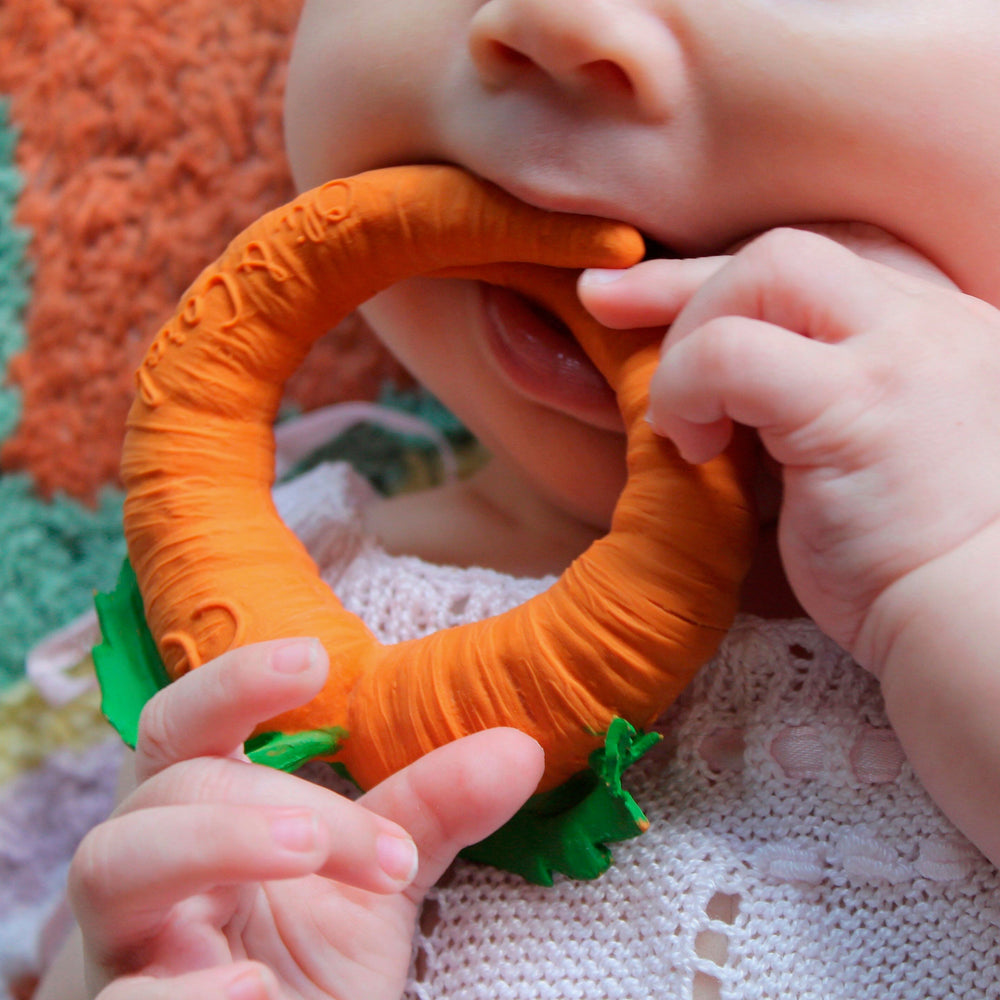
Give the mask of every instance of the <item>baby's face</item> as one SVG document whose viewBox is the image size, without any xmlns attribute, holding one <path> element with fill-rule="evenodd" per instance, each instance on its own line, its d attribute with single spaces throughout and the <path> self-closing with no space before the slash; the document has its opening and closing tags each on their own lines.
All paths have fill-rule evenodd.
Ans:
<svg viewBox="0 0 1000 1000">
<path fill-rule="evenodd" d="M 622 218 L 683 255 L 710 253 L 773 225 L 847 219 L 877 224 L 925 253 L 966 290 L 1000 305 L 1000 129 L 1000 4 L 995 0 L 481 0 L 306 0 L 290 74 L 287 107 L 288 149 L 300 187 L 377 166 L 422 161 L 456 162 L 540 206 Z M 583 361 L 513 303 L 467 282 L 414 281 L 375 299 L 367 313 L 391 348 L 491 446 L 513 453 L 534 483 L 573 514 L 603 524 L 621 482 L 621 443 L 613 406 Z"/>
</svg>

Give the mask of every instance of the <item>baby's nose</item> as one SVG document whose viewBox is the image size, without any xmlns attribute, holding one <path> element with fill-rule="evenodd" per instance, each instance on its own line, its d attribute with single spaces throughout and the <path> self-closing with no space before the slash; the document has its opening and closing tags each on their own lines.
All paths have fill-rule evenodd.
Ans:
<svg viewBox="0 0 1000 1000">
<path fill-rule="evenodd" d="M 674 33 L 662 17 L 655 15 L 634 0 L 488 0 L 475 14 L 470 25 L 469 47 L 480 77 L 487 86 L 500 89 L 517 86 L 542 76 L 566 91 L 582 95 L 603 107 L 624 109 L 650 122 L 668 119 L 675 110 L 684 82 L 684 56 Z"/>
</svg>

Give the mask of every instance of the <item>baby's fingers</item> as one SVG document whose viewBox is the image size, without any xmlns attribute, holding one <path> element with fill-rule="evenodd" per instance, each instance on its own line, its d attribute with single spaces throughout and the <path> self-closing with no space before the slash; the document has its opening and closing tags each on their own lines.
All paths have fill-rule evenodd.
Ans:
<svg viewBox="0 0 1000 1000">
<path fill-rule="evenodd" d="M 602 324 L 615 330 L 651 326 L 664 326 L 670 324 L 701 285 L 720 270 L 730 258 L 725 256 L 683 259 L 666 259 L 645 261 L 627 269 L 615 270 L 591 269 L 583 271 L 578 283 L 578 295 L 584 306 Z"/>
<path fill-rule="evenodd" d="M 768 323 L 729 315 L 710 321 L 665 351 L 651 382 L 649 420 L 656 431 L 670 438 L 687 461 L 698 464 L 716 456 L 728 445 L 734 422 L 757 428 L 772 456 L 782 463 L 807 462 L 819 456 L 809 452 L 821 445 L 806 433 L 848 389 L 850 357 L 833 346 L 810 340 Z"/>
<path fill-rule="evenodd" d="M 505 823 L 536 789 L 544 766 L 544 755 L 538 744 L 524 733 L 511 729 L 500 728 L 479 732 L 437 748 L 372 789 L 361 800 L 366 807 L 407 829 L 420 850 L 420 870 L 409 893 L 414 899 L 436 882 L 461 849 L 482 839 Z"/>
<path fill-rule="evenodd" d="M 280 992 L 272 972 L 258 963 L 240 962 L 232 965 L 215 967 L 166 979 L 160 979 L 143 976 L 118 978 L 98 995 L 97 1000 L 278 1000 Z"/>
<path fill-rule="evenodd" d="M 173 837 L 173 825 L 182 823 L 186 807 L 223 810 L 209 814 L 217 825 L 206 833 L 222 843 L 228 841 L 238 813 L 246 807 L 265 817 L 279 805 L 282 810 L 312 814 L 324 832 L 327 849 L 315 871 L 327 878 L 377 893 L 393 893 L 408 884 L 416 873 L 417 850 L 404 828 L 321 786 L 268 767 L 223 757 L 183 762 L 151 778 L 124 800 L 106 827 L 127 815 L 158 811 L 164 817 L 162 829 L 151 826 L 159 841 Z"/>
<path fill-rule="evenodd" d="M 140 782 L 176 763 L 204 756 L 225 756 L 238 754 L 245 739 L 261 721 L 311 700 L 321 688 L 329 668 L 325 651 L 317 640 L 305 639 L 267 642 L 236 649 L 188 673 L 159 692 L 144 708 L 140 721 L 135 764 L 137 778 Z"/>
<path fill-rule="evenodd" d="M 866 260 L 832 240 L 816 233 L 793 229 L 777 229 L 764 234 L 745 246 L 699 288 L 678 316 L 669 333 L 667 344 L 674 344 L 712 320 L 724 316 L 738 316 L 765 321 L 814 340 L 842 344 L 894 314 L 899 309 L 899 296 L 921 283 L 885 265 Z"/>
<path fill-rule="evenodd" d="M 291 808 L 269 809 L 204 804 L 179 807 L 150 808 L 120 815 L 95 828 L 86 836 L 73 860 L 69 875 L 69 895 L 73 909 L 91 947 L 100 955 L 113 956 L 123 954 L 155 936 L 173 907 L 186 899 L 218 887 L 303 876 L 319 870 L 329 851 L 329 837 L 312 810 Z"/>
</svg>

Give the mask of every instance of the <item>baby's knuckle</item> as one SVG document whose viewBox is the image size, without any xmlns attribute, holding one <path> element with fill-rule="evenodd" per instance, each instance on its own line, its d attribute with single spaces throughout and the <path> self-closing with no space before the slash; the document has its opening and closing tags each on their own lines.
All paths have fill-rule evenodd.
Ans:
<svg viewBox="0 0 1000 1000">
<path fill-rule="evenodd" d="M 766 231 L 753 239 L 747 246 L 747 250 L 757 254 L 781 252 L 791 247 L 797 247 L 801 245 L 801 241 L 805 236 L 802 230 L 787 226 L 779 226 Z"/>
<path fill-rule="evenodd" d="M 178 762 L 152 776 L 145 785 L 149 802 L 155 804 L 167 804 L 179 802 L 194 803 L 211 803 L 226 800 L 239 792 L 238 776 L 233 771 L 240 766 L 240 762 L 225 758 L 203 757 Z"/>
<path fill-rule="evenodd" d="M 746 340 L 735 327 L 730 317 L 720 316 L 706 322 L 701 330 L 700 365 L 702 375 L 717 379 L 729 375 L 734 368 L 739 369 L 740 365 L 739 359 L 742 355 Z"/>
<path fill-rule="evenodd" d="M 233 650 L 210 665 L 214 668 L 203 675 L 205 690 L 204 695 L 206 703 L 227 708 L 245 701 L 258 672 L 247 669 L 251 661 L 251 653 L 242 648 Z"/>
<path fill-rule="evenodd" d="M 748 244 L 744 251 L 745 256 L 759 266 L 784 267 L 791 262 L 798 262 L 804 254 L 815 254 L 835 245 L 828 238 L 813 232 L 789 226 L 779 226 L 759 235 Z"/>
<path fill-rule="evenodd" d="M 239 798 L 245 784 L 242 770 L 247 766 L 244 762 L 222 757 L 206 757 L 185 763 L 179 770 L 179 778 L 189 799 L 194 802 L 211 803 Z"/>
<path fill-rule="evenodd" d="M 123 979 L 118 979 L 110 984 L 97 996 L 96 1000 L 136 1000 L 140 997 L 151 1000 L 160 995 L 166 995 L 157 992 L 160 984 L 154 978 L 143 976 L 130 976 Z"/>
<path fill-rule="evenodd" d="M 88 832 L 80 843 L 71 861 L 67 878 L 67 889 L 69 898 L 74 908 L 97 908 L 108 898 L 115 883 L 114 862 L 115 853 L 111 845 L 108 824 L 102 824 Z"/>
<path fill-rule="evenodd" d="M 178 735 L 178 725 L 176 714 L 169 710 L 169 699 L 154 696 L 144 707 L 141 713 L 138 727 L 137 750 L 148 764 L 161 765 L 177 759 Z"/>
</svg>

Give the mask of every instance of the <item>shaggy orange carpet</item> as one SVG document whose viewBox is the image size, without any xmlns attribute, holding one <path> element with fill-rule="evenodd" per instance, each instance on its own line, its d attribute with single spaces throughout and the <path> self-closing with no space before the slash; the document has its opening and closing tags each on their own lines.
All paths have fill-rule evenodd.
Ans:
<svg viewBox="0 0 1000 1000">
<path fill-rule="evenodd" d="M 196 0 L 4 0 L 0 6 L 0 97 L 9 96 L 11 117 L 18 136 L 15 161 L 24 181 L 14 221 L 31 233 L 28 255 L 33 274 L 24 350 L 9 363 L 8 380 L 21 391 L 20 423 L 0 449 L 0 470 L 29 472 L 41 496 L 62 492 L 91 503 L 103 485 L 115 484 L 123 422 L 133 388 L 132 374 L 150 338 L 190 281 L 246 223 L 293 195 L 282 147 L 281 112 L 285 66 L 300 0 L 268 0 L 227 5 Z M 291 400 L 304 408 L 349 398 L 372 398 L 388 375 L 397 371 L 358 319 L 351 319 L 320 344 L 289 388 Z"/>
</svg>

